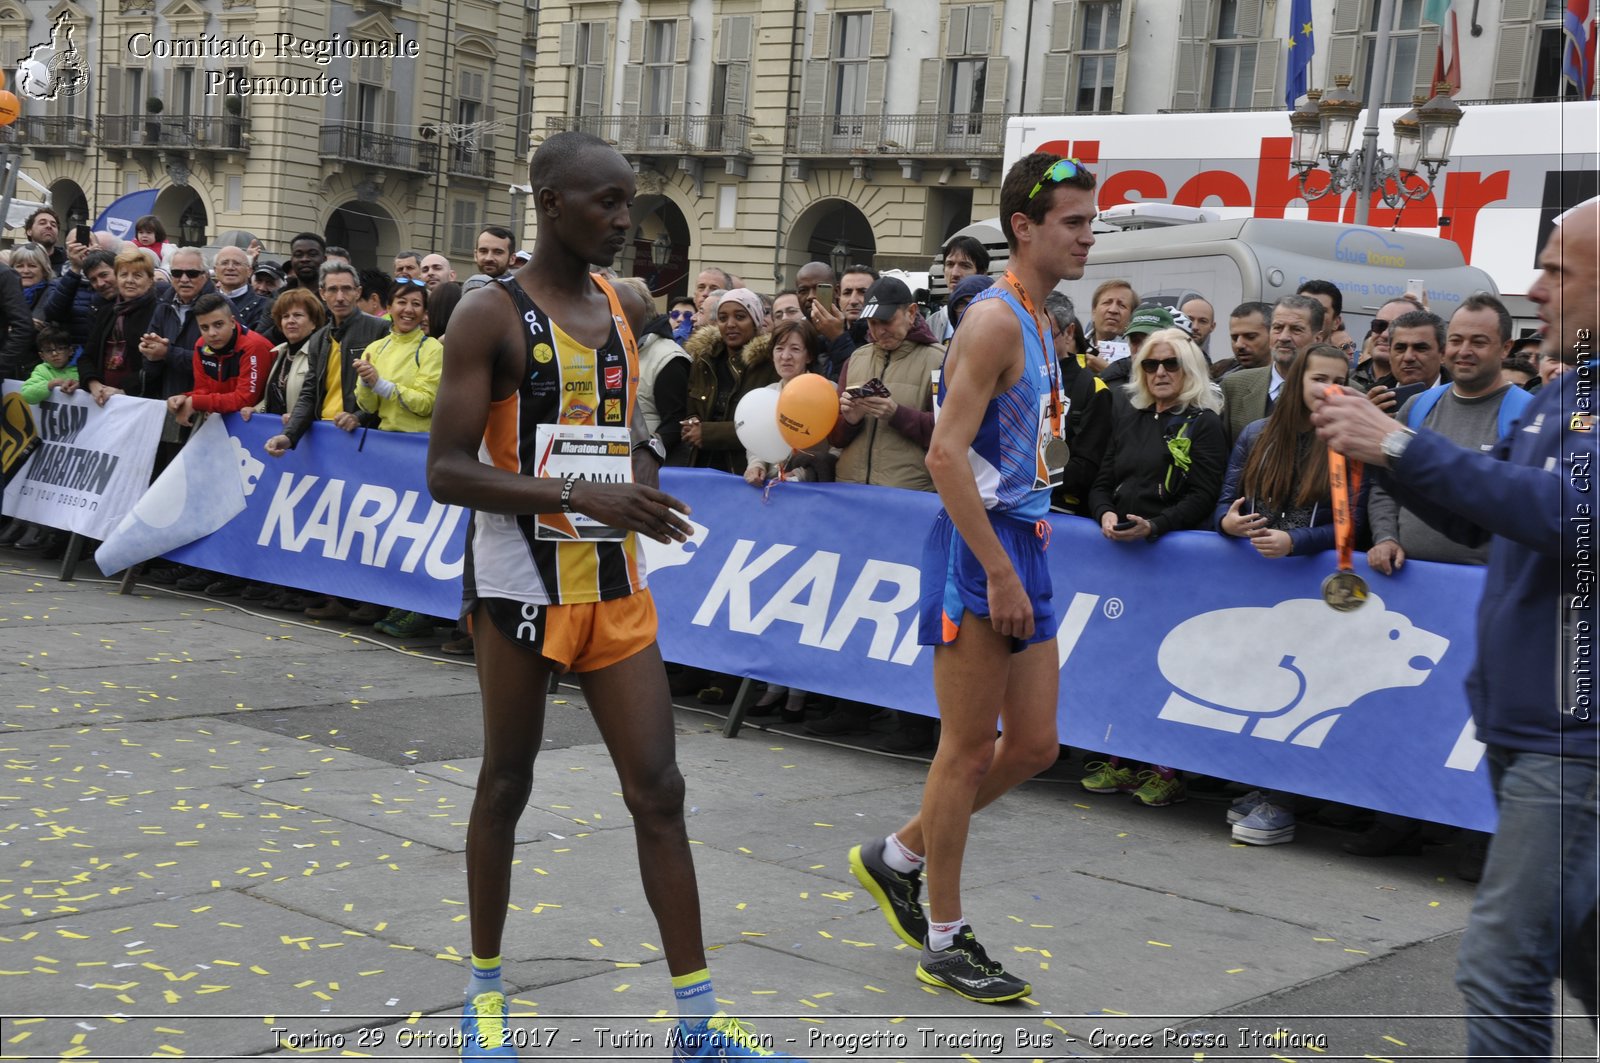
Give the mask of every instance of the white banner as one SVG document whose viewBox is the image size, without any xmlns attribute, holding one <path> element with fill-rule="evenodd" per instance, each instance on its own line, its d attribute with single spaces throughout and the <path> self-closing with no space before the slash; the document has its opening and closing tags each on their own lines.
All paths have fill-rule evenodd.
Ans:
<svg viewBox="0 0 1600 1063">
<path fill-rule="evenodd" d="M 66 396 L 56 392 L 37 406 L 26 407 L 40 442 L 19 472 L 6 485 L 3 508 L 6 515 L 100 539 L 114 529 L 148 488 L 166 410 L 164 402 L 115 395 L 101 408 L 84 390 Z M 4 381 L 3 390 L 7 406 L 15 408 L 20 402 L 18 381 Z"/>
<path fill-rule="evenodd" d="M 246 508 L 246 480 L 253 489 L 254 477 L 249 470 L 263 467 L 226 432 L 221 414 L 207 416 L 177 455 L 94 554 L 103 573 L 112 574 L 216 532 Z"/>
</svg>

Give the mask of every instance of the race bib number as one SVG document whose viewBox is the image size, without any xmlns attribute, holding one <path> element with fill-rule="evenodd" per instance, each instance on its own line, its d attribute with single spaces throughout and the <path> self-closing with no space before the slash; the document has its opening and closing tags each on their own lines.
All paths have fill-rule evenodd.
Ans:
<svg viewBox="0 0 1600 1063">
<path fill-rule="evenodd" d="M 539 424 L 536 435 L 538 459 L 535 472 L 538 477 L 561 479 L 570 478 L 597 483 L 620 484 L 633 482 L 631 437 L 626 427 Z M 620 541 L 626 539 L 627 531 L 608 526 L 582 513 L 557 513 L 540 514 L 536 523 L 536 538 L 545 541 L 567 542 L 582 541 Z"/>
</svg>

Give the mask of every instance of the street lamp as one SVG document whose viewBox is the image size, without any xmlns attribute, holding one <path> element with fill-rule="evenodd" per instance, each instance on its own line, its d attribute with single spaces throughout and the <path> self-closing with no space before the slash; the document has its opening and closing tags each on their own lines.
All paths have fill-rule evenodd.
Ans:
<svg viewBox="0 0 1600 1063">
<path fill-rule="evenodd" d="M 841 276 L 850 263 L 849 258 L 850 253 L 847 245 L 841 240 L 834 245 L 830 251 L 830 263 L 836 276 Z"/>
<path fill-rule="evenodd" d="M 653 265 L 658 268 L 665 266 L 670 261 L 673 249 L 673 244 L 666 233 L 662 232 L 651 242 L 651 260 Z"/>
<path fill-rule="evenodd" d="M 1292 136 L 1291 163 L 1298 177 L 1301 195 L 1307 202 L 1351 190 L 1357 194 L 1356 224 L 1367 224 L 1373 191 L 1391 208 L 1426 197 L 1441 170 L 1450 163 L 1449 150 L 1464 113 L 1450 96 L 1448 83 L 1439 82 L 1431 99 L 1416 99 L 1416 105 L 1394 122 L 1394 153 L 1377 146 L 1379 105 L 1369 106 L 1350 88 L 1351 76 L 1338 75 L 1335 89 L 1323 95 L 1313 90 L 1289 117 Z M 1394 0 L 1381 0 L 1371 83 L 1382 87 L 1388 80 L 1389 33 Z M 1325 166 L 1331 179 L 1321 188 L 1314 191 L 1307 189 L 1308 176 L 1320 166 Z M 1363 108 L 1368 114 L 1360 148 L 1353 151 L 1355 125 Z M 1409 181 L 1427 171 L 1418 188 Z"/>
</svg>

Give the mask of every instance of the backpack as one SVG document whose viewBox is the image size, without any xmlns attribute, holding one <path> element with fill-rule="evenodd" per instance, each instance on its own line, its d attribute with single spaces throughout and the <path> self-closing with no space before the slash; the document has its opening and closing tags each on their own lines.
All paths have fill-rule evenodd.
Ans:
<svg viewBox="0 0 1600 1063">
<path fill-rule="evenodd" d="M 1504 439 L 1510 432 L 1515 421 L 1533 400 L 1533 394 L 1512 385 L 1503 397 L 1497 418 L 1497 433 L 1499 439 Z M 1418 395 L 1407 417 L 1407 426 L 1415 431 L 1421 427 L 1446 390 L 1450 388 L 1451 384 L 1441 384 Z"/>
</svg>

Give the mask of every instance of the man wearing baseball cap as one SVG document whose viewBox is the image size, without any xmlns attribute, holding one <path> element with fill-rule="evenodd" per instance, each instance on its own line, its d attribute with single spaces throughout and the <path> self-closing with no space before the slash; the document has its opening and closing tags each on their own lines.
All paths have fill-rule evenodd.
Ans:
<svg viewBox="0 0 1600 1063">
<path fill-rule="evenodd" d="M 285 275 L 282 267 L 273 262 L 262 260 L 256 266 L 252 275 L 252 285 L 257 293 L 270 298 L 274 297 L 284 283 Z"/>
<path fill-rule="evenodd" d="M 1147 336 L 1157 331 L 1177 326 L 1187 328 L 1188 318 L 1181 323 L 1169 308 L 1157 305 L 1138 307 L 1124 330 L 1123 337 L 1128 344 L 1129 356 L 1112 361 L 1100 374 L 1101 379 L 1111 386 L 1120 386 L 1128 382 L 1134 354 L 1138 351 Z"/>
</svg>

